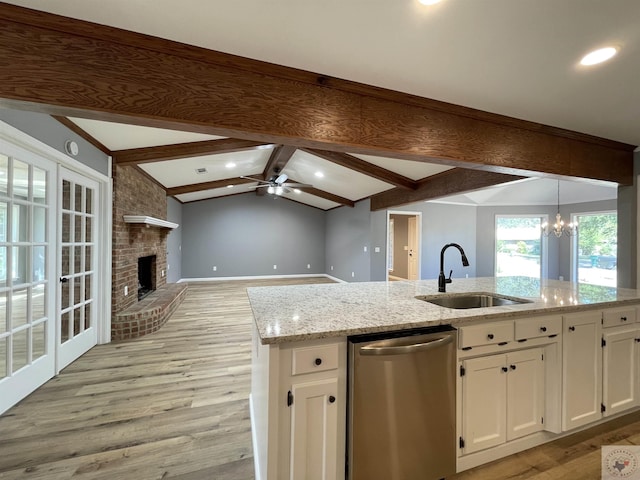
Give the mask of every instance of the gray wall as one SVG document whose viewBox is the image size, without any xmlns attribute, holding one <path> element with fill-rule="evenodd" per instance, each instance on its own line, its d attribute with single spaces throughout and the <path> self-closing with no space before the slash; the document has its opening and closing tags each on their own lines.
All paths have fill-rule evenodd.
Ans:
<svg viewBox="0 0 640 480">
<path fill-rule="evenodd" d="M 67 140 L 73 140 L 78 144 L 79 152 L 78 157 L 72 157 L 87 166 L 105 175 L 110 176 L 108 160 L 108 156 L 81 137 L 73 132 L 49 115 L 0 108 L 0 120 L 5 122 L 65 154 L 64 145 Z"/>
<path fill-rule="evenodd" d="M 167 200 L 167 220 L 178 224 L 179 226 L 175 229 L 170 231 L 167 240 L 167 283 L 175 283 L 182 278 L 181 268 L 182 266 L 182 233 L 183 229 L 182 222 L 182 204 L 170 196 Z"/>
<path fill-rule="evenodd" d="M 420 267 L 421 279 L 434 279 L 438 277 L 440 251 L 445 244 L 454 242 L 460 244 L 465 251 L 470 263 L 469 267 L 462 267 L 460 255 L 456 249 L 448 249 L 445 255 L 445 268 L 453 271 L 453 278 L 472 277 L 476 276 L 476 207 L 427 202 L 422 202 L 393 209 L 399 211 L 422 212 L 422 245 Z M 371 214 L 371 237 L 373 246 L 381 246 L 381 254 L 373 254 L 371 265 L 371 280 L 386 280 L 385 262 L 386 230 L 387 211 L 378 211 Z"/>
<path fill-rule="evenodd" d="M 618 187 L 618 200 L 617 204 L 618 214 L 618 248 L 617 285 L 620 287 L 637 288 L 637 276 L 638 272 L 637 267 L 637 219 L 638 177 L 640 174 L 640 152 L 634 153 L 634 178 L 632 186 L 622 187 Z"/>
<path fill-rule="evenodd" d="M 304 274 L 325 274 L 325 212 L 320 210 L 281 198 L 259 197 L 252 193 L 232 196 L 185 204 L 182 208 L 182 278 L 196 278 Z M 211 269 L 215 265 L 218 271 Z M 273 269 L 274 263 L 278 269 Z"/>
<path fill-rule="evenodd" d="M 328 211 L 326 215 L 326 235 L 325 246 L 326 268 L 325 273 L 345 281 L 369 281 L 371 277 L 370 269 L 372 254 L 380 257 L 381 253 L 371 254 L 370 205 L 369 200 L 357 202 L 354 208 L 342 207 Z M 384 247 L 380 250 L 384 253 Z"/>
</svg>

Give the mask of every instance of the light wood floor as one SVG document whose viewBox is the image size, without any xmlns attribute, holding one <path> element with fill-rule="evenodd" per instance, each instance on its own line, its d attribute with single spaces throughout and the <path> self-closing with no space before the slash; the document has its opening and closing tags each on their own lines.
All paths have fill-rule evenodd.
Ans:
<svg viewBox="0 0 640 480">
<path fill-rule="evenodd" d="M 138 340 L 95 347 L 44 386 L 0 418 L 0 479 L 209 480 L 254 480 L 248 404 L 250 382 L 251 312 L 245 292 L 245 287 L 254 285 L 329 282 L 322 278 L 269 281 L 193 283 L 184 302 L 161 331 Z M 490 480 L 523 479 L 546 480 L 600 479 L 600 446 L 604 444 L 640 444 L 640 412 L 615 421 L 612 425 L 599 427 L 455 476 L 456 480 Z"/>
</svg>

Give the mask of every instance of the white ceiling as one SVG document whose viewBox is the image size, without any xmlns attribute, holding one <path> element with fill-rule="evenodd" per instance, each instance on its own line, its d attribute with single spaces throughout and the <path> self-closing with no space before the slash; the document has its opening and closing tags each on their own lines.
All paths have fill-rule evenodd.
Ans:
<svg viewBox="0 0 640 480">
<path fill-rule="evenodd" d="M 217 0 L 14 0 L 10 3 L 162 37 L 207 48 L 325 74 L 638 145 L 640 141 L 640 90 L 637 79 L 640 56 L 640 0 L 445 0 L 430 8 L 412 0 L 248 0 L 234 2 Z M 261 173 L 271 150 L 255 151 L 145 164 L 140 167 L 168 187 Z M 388 189 L 392 186 L 298 150 L 284 170 L 291 178 L 355 201 Z M 112 150 L 215 139 L 219 137 L 78 119 L 72 120 Z M 454 197 L 451 201 L 478 204 L 552 204 L 556 202 L 555 181 L 546 186 L 526 183 L 495 193 L 495 189 Z M 415 180 L 439 173 L 448 167 L 357 154 L 362 159 Z M 615 199 L 615 188 L 595 191 L 587 184 L 562 184 L 562 204 L 607 197 Z M 590 68 L 577 66 L 580 57 L 591 49 L 610 44 L 620 46 L 620 54 L 608 63 Z M 327 210 L 338 204 L 311 195 L 291 193 L 293 199 Z M 232 189 L 223 188 L 177 196 L 183 202 L 229 194 Z M 232 174 L 223 167 L 230 158 L 238 165 Z M 194 168 L 206 167 L 209 173 L 197 176 Z M 313 176 L 316 170 L 326 170 L 323 180 Z M 250 190 L 247 184 L 233 188 Z"/>
</svg>

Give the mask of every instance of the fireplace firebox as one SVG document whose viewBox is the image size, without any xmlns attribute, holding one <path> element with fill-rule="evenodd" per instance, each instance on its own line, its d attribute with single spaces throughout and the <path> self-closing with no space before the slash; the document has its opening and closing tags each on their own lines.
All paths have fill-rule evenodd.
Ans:
<svg viewBox="0 0 640 480">
<path fill-rule="evenodd" d="M 156 255 L 147 256 L 138 258 L 138 300 L 142 299 L 151 293 L 156 289 L 155 273 L 156 267 Z"/>
</svg>

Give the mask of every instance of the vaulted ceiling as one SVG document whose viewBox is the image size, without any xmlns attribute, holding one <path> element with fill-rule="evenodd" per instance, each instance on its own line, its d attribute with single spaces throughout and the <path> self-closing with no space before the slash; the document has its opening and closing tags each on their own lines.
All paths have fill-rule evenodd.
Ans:
<svg viewBox="0 0 640 480">
<path fill-rule="evenodd" d="M 284 196 L 325 210 L 373 196 L 378 208 L 472 190 L 536 174 L 607 179 L 609 185 L 628 182 L 629 175 L 617 175 L 618 163 L 603 164 L 606 149 L 630 151 L 628 146 L 557 131 L 557 127 L 634 145 L 640 144 L 637 122 L 640 105 L 636 79 L 639 57 L 637 20 L 640 16 L 640 3 L 635 0 L 564 0 L 482 1 L 445 0 L 430 8 L 414 0 L 380 1 L 315 2 L 294 0 L 206 3 L 196 0 L 147 2 L 140 0 L 112 0 L 105 2 L 66 0 L 16 0 L 9 3 L 125 29 L 322 74 L 284 73 L 302 84 L 312 78 L 327 94 L 327 108 L 319 112 L 325 97 L 308 97 L 308 104 L 299 110 L 313 117 L 300 119 L 299 131 L 310 140 L 281 142 L 283 135 L 258 134 L 265 117 L 252 119 L 255 135 L 219 136 L 180 131 L 179 126 L 151 129 L 152 119 L 138 118 L 141 127 L 114 116 L 119 123 L 84 118 L 82 108 L 71 108 L 60 120 L 90 136 L 121 165 L 134 165 L 167 189 L 167 193 L 184 202 L 250 191 L 258 185 L 240 177 L 268 178 L 284 172 L 292 181 L 313 185 Z M 577 61 L 588 50 L 607 43 L 620 47 L 620 54 L 610 63 L 591 68 L 578 67 Z M 348 124 L 349 113 L 381 107 L 380 98 L 386 101 L 387 115 L 379 115 L 379 124 Z M 255 75 L 244 80 L 260 83 L 259 73 L 279 75 L 283 72 L 264 63 L 264 68 L 230 58 L 221 60 Z M 535 137 L 548 132 L 570 139 L 564 144 L 554 137 L 537 153 L 528 149 Z M 405 95 L 406 93 L 491 112 L 487 114 Z M 458 142 L 455 162 L 437 145 Z M 326 134 L 343 142 L 339 147 L 317 147 Z M 241 108 L 264 101 L 270 92 L 257 91 Z M 276 110 L 272 110 L 272 125 L 287 133 Z M 466 118 L 480 119 L 493 135 L 489 136 Z M 61 21 L 41 21 L 59 33 L 65 29 Z M 348 148 L 349 139 L 362 137 L 372 148 L 363 144 Z M 41 20 L 18 14 L 24 24 L 40 25 Z M 68 68 L 80 77 L 88 72 L 77 68 L 72 57 Z M 445 130 L 452 113 L 457 118 L 457 130 Z M 350 103 L 354 91 L 364 100 L 355 109 Z M 381 87 L 403 93 L 387 94 L 373 87 Z M 395 139 L 383 138 L 387 130 L 395 130 Z M 167 44 L 173 55 L 185 49 Z M 502 143 L 510 134 L 520 140 Z M 340 78 L 373 86 L 345 83 Z M 340 124 L 345 133 L 331 129 Z M 150 90 L 160 86 L 149 81 Z M 435 111 L 447 113 L 424 117 Z"/>
</svg>

